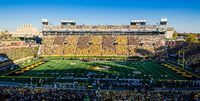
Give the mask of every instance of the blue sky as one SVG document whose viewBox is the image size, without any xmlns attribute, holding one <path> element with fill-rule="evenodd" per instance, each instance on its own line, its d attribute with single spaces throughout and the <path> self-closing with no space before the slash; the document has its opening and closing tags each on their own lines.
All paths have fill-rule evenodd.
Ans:
<svg viewBox="0 0 200 101">
<path fill-rule="evenodd" d="M 174 27 L 179 32 L 200 32 L 200 0 L 0 0 L 0 29 L 7 29 L 11 31 L 15 31 L 17 26 L 24 24 L 31 24 L 35 26 L 39 29 L 41 28 L 41 18 L 47 18 L 53 24 L 60 24 L 60 20 L 65 19 L 73 19 L 79 24 L 93 24 L 91 25 L 100 24 L 129 24 L 132 19 L 146 19 L 148 24 L 155 24 L 159 22 L 160 18 L 167 17 L 169 22 L 168 25 Z"/>
</svg>

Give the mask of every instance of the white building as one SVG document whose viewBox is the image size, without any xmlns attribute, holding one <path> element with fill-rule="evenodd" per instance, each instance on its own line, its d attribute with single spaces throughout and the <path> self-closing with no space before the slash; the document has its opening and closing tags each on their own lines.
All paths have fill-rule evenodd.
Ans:
<svg viewBox="0 0 200 101">
<path fill-rule="evenodd" d="M 172 39 L 173 38 L 174 28 L 172 27 L 167 27 L 166 30 L 165 37 L 168 39 Z"/>
<path fill-rule="evenodd" d="M 19 27 L 17 27 L 16 32 L 12 33 L 12 36 L 15 37 L 28 37 L 39 36 L 40 34 L 36 27 L 34 27 L 30 24 L 25 24 Z"/>
</svg>

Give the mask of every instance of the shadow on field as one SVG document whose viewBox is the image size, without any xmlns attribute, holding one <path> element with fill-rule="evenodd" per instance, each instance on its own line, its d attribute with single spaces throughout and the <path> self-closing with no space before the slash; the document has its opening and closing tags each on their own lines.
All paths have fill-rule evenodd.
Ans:
<svg viewBox="0 0 200 101">
<path fill-rule="evenodd" d="M 14 60 L 12 60 L 5 54 L 0 53 L 0 76 L 1 76 L 17 68 L 19 68 L 19 66 L 12 61 Z"/>
<path fill-rule="evenodd" d="M 154 54 L 150 51 L 145 49 L 139 48 L 141 49 L 136 49 L 135 51 L 143 56 L 146 56 L 144 57 L 149 56 L 153 56 Z"/>
</svg>

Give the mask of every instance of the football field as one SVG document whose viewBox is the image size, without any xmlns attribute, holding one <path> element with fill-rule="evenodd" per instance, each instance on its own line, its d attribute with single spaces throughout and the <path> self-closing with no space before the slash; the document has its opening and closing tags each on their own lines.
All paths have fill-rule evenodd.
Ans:
<svg viewBox="0 0 200 101">
<path fill-rule="evenodd" d="M 39 66 L 38 67 L 26 72 L 19 76 L 40 77 L 63 77 L 86 78 L 90 77 L 97 78 L 117 78 L 136 79 L 157 79 L 162 80 L 160 79 L 167 80 L 184 80 L 184 78 L 172 71 L 167 68 L 162 66 L 154 61 L 138 61 L 134 62 L 124 61 L 96 61 L 86 62 L 78 60 L 51 60 L 47 62 L 46 63 Z"/>
<path fill-rule="evenodd" d="M 186 78 L 172 70 L 166 67 L 155 61 L 150 60 L 140 61 L 124 61 L 120 60 L 112 61 L 89 61 L 89 62 L 78 60 L 47 60 L 49 61 L 42 62 L 40 61 L 36 63 L 33 63 L 16 71 L 16 70 L 1 77 L 1 81 L 18 82 L 24 83 L 31 82 L 39 82 L 40 79 L 47 83 L 58 82 L 71 82 L 81 80 L 84 82 L 92 79 L 109 80 L 114 80 L 121 79 L 125 80 L 127 79 L 132 80 L 136 79 L 149 80 L 187 80 Z"/>
</svg>

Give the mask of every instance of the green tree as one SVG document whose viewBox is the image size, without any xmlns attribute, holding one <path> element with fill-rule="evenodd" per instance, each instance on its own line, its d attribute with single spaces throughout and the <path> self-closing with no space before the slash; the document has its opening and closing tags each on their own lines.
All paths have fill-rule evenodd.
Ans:
<svg viewBox="0 0 200 101">
<path fill-rule="evenodd" d="M 191 33 L 187 35 L 186 41 L 189 42 L 198 42 L 198 38 L 197 35 Z"/>
<path fill-rule="evenodd" d="M 171 39 L 176 40 L 178 35 L 176 31 L 173 33 L 173 38 Z"/>
</svg>

